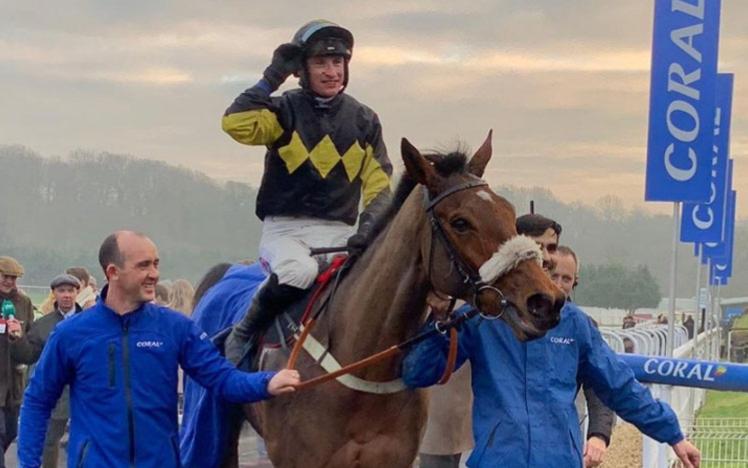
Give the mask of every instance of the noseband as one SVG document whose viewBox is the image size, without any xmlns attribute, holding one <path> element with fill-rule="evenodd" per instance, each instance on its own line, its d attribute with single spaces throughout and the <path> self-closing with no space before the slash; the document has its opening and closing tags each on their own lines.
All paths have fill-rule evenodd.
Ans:
<svg viewBox="0 0 748 468">
<path fill-rule="evenodd" d="M 474 179 L 452 187 L 431 199 L 426 190 L 426 211 L 432 230 L 432 239 L 437 239 L 445 249 L 451 264 L 459 274 L 463 284 L 467 285 L 473 293 L 472 305 L 474 310 L 480 311 L 478 304 L 478 297 L 481 292 L 488 290 L 493 291 L 497 294 L 500 313 L 496 316 L 488 316 L 479 311 L 484 318 L 494 320 L 500 318 L 506 309 L 510 307 L 517 309 L 516 305 L 507 298 L 500 289 L 493 285 L 498 279 L 515 269 L 518 265 L 527 260 L 535 260 L 540 264 L 542 260 L 542 254 L 536 242 L 524 235 L 517 235 L 504 242 L 488 261 L 484 263 L 477 271 L 464 261 L 460 253 L 449 240 L 441 222 L 434 213 L 435 206 L 453 194 L 470 189 L 489 186 L 484 180 Z M 432 275 L 434 244 L 432 241 L 428 268 L 430 281 Z"/>
</svg>

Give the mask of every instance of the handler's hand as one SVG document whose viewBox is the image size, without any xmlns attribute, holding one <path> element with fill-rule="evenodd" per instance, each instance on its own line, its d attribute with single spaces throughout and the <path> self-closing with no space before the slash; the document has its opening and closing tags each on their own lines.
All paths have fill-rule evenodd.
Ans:
<svg viewBox="0 0 748 468">
<path fill-rule="evenodd" d="M 588 439 L 584 449 L 584 467 L 596 467 L 602 463 L 605 454 L 607 450 L 606 444 L 604 440 L 596 436 L 593 436 Z"/>
<path fill-rule="evenodd" d="M 701 459 L 700 451 L 688 441 L 685 439 L 672 446 L 673 450 L 680 460 L 684 468 L 699 468 Z"/>
<path fill-rule="evenodd" d="M 16 339 L 22 337 L 22 327 L 21 323 L 16 319 L 7 319 L 8 334 L 11 339 Z"/>
<path fill-rule="evenodd" d="M 297 370 L 289 369 L 283 369 L 273 376 L 269 382 L 267 389 L 269 394 L 275 396 L 296 391 L 295 387 L 300 384 L 300 376 Z"/>
</svg>

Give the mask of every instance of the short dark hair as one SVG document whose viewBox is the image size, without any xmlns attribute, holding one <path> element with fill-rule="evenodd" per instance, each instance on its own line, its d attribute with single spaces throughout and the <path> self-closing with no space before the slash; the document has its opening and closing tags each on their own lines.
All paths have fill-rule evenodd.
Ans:
<svg viewBox="0 0 748 468">
<path fill-rule="evenodd" d="M 75 277 L 79 280 L 81 284 L 80 286 L 87 285 L 90 281 L 90 275 L 88 271 L 85 267 L 71 267 L 67 269 L 64 272 Z"/>
<path fill-rule="evenodd" d="M 109 235 L 103 242 L 99 250 L 99 263 L 106 277 L 106 269 L 109 264 L 114 264 L 119 267 L 123 267 L 124 263 L 124 259 L 117 243 L 118 233 L 116 232 Z"/>
<path fill-rule="evenodd" d="M 538 214 L 526 214 L 516 219 L 516 228 L 519 234 L 535 237 L 541 236 L 550 228 L 560 237 L 562 230 L 562 226 L 555 221 Z"/>
</svg>

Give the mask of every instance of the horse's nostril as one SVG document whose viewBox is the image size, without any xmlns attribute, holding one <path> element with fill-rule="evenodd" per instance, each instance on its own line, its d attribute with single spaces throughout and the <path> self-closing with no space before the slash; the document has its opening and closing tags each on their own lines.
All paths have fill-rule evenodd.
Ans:
<svg viewBox="0 0 748 468">
<path fill-rule="evenodd" d="M 539 316 L 546 316 L 555 311 L 555 305 L 553 299 L 548 295 L 540 293 L 530 296 L 527 300 L 527 309 L 533 314 Z"/>
</svg>

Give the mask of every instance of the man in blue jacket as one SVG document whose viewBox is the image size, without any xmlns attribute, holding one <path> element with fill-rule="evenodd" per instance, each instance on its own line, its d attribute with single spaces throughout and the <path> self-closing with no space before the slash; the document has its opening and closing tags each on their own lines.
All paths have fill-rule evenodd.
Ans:
<svg viewBox="0 0 748 468">
<path fill-rule="evenodd" d="M 467 464 L 471 467 L 583 467 L 582 442 L 575 403 L 579 383 L 592 389 L 599 398 L 619 415 L 653 439 L 670 444 L 686 468 L 699 467 L 700 452 L 683 437 L 676 415 L 668 405 L 654 399 L 649 391 L 635 379 L 633 373 L 608 346 L 590 320 L 575 304 L 568 302 L 562 311 L 560 323 L 542 338 L 527 342 L 519 342 L 505 321 L 485 319 L 479 315 L 467 321 L 459 331 L 458 366 L 470 359 L 472 369 L 474 450 Z M 426 387 L 435 384 L 443 373 L 447 358 L 448 341 L 443 335 L 436 335 L 415 346 L 403 361 L 403 380 L 411 387 Z M 544 263 L 552 264 L 546 249 L 543 245 Z M 462 315 L 470 309 L 468 305 L 456 311 Z"/>
<path fill-rule="evenodd" d="M 180 365 L 188 375 L 204 386 L 235 402 L 250 402 L 293 391 L 300 378 L 296 371 L 245 373 L 237 370 L 220 356 L 203 331 L 181 313 L 153 304 L 159 273 L 159 258 L 155 244 L 143 234 L 122 230 L 107 237 L 99 252 L 99 260 L 108 282 L 95 306 L 85 313 L 61 322 L 50 336 L 24 397 L 19 435 L 19 459 L 21 467 L 39 467 L 47 421 L 64 386 L 70 384 L 71 425 L 67 465 L 79 467 L 179 467 L 177 412 L 177 370 Z"/>
</svg>

